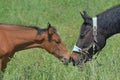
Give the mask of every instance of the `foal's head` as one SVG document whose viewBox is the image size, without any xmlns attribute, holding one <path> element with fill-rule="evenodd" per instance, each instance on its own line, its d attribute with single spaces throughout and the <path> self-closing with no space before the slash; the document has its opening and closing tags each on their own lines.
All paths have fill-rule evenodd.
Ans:
<svg viewBox="0 0 120 80">
<path fill-rule="evenodd" d="M 53 26 L 50 25 L 52 24 L 48 24 L 48 27 L 42 31 L 44 32 L 41 33 L 42 37 L 41 46 L 40 47 L 44 48 L 46 50 L 50 53 L 52 54 L 60 60 L 65 64 L 66 64 L 70 61 L 69 60 L 70 55 L 66 47 L 62 41 L 56 30 Z"/>
<path fill-rule="evenodd" d="M 94 39 L 93 30 L 93 21 L 91 17 L 84 11 L 82 15 L 82 12 L 81 15 L 84 21 L 81 27 L 80 33 L 79 37 L 75 46 L 78 50 L 79 51 L 73 50 L 73 52 L 71 58 L 71 59 L 73 63 L 73 65 L 77 65 L 82 64 L 90 60 L 91 58 L 92 60 L 93 55 L 97 53 L 99 51 L 104 47 L 106 42 L 105 38 L 101 32 L 100 28 L 98 27 L 97 31 L 96 32 L 97 34 L 95 38 Z"/>
</svg>

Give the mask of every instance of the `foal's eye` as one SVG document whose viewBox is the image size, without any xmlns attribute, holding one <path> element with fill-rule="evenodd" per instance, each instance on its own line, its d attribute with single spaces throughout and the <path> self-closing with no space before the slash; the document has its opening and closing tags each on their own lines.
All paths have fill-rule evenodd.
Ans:
<svg viewBox="0 0 120 80">
<path fill-rule="evenodd" d="M 58 44 L 60 44 L 62 42 L 59 40 L 54 41 Z"/>
</svg>

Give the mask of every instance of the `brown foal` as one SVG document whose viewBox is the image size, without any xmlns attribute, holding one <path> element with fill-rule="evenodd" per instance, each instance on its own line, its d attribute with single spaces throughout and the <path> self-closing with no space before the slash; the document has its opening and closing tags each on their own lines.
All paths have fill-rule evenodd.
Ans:
<svg viewBox="0 0 120 80">
<path fill-rule="evenodd" d="M 15 53 L 15 52 L 26 49 L 33 48 L 42 48 L 46 50 L 50 53 L 55 56 L 65 64 L 66 64 L 70 61 L 69 60 L 70 55 L 67 49 L 62 41 L 60 37 L 57 33 L 55 28 L 50 25 L 52 24 L 48 24 L 48 27 L 44 29 L 41 29 L 37 27 L 29 26 L 14 25 L 8 24 L 0 24 L 0 68 L 3 72 L 7 65 L 7 64 L 13 56 Z"/>
</svg>

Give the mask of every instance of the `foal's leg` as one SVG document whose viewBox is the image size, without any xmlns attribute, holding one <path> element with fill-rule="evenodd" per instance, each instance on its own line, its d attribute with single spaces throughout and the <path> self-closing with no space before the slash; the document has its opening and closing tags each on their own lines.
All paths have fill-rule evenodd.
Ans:
<svg viewBox="0 0 120 80">
<path fill-rule="evenodd" d="M 0 71 L 2 68 L 2 59 L 0 59 Z"/>
<path fill-rule="evenodd" d="M 10 60 L 10 58 L 9 57 L 6 57 L 2 59 L 2 64 L 1 69 L 4 73 L 6 66 L 7 68 L 7 64 Z"/>
<path fill-rule="evenodd" d="M 3 76 L 3 71 L 1 71 L 2 65 L 2 59 L 0 59 L 0 80 L 2 80 Z"/>
<path fill-rule="evenodd" d="M 2 63 L 1 69 L 4 73 L 6 66 L 7 68 L 7 64 L 11 59 L 14 55 L 16 53 L 13 52 L 11 53 L 10 54 L 10 55 L 3 58 L 2 57 L 1 65 Z"/>
<path fill-rule="evenodd" d="M 0 47 L 0 72 L 2 70 L 3 64 L 3 60 L 5 53 Z"/>
</svg>

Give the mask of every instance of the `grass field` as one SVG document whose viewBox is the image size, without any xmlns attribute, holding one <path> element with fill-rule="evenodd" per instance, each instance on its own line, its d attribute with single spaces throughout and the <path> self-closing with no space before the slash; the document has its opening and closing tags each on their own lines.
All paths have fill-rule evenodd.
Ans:
<svg viewBox="0 0 120 80">
<path fill-rule="evenodd" d="M 91 61 L 80 67 L 73 67 L 71 63 L 67 66 L 64 66 L 59 60 L 42 49 L 33 49 L 21 51 L 16 53 L 14 57 L 8 64 L 6 71 L 3 75 L 4 75 L 3 80 L 120 80 L 120 36 L 119 34 L 112 37 L 108 40 L 107 39 L 107 44 L 104 49 L 100 52 L 100 54 L 96 60 L 100 63 L 98 64 L 95 60 Z M 55 26 L 63 41 L 66 45 L 69 51 L 71 52 L 74 44 L 75 44 L 79 34 L 80 25 L 81 25 L 83 21 L 79 13 L 81 11 L 85 10 L 92 16 L 94 16 L 99 13 L 115 5 L 120 4 L 120 0 L 91 0 L 0 0 L 0 23 L 23 24 L 21 25 L 34 25 L 39 26 L 43 28 L 46 27 L 48 22 Z"/>
</svg>

